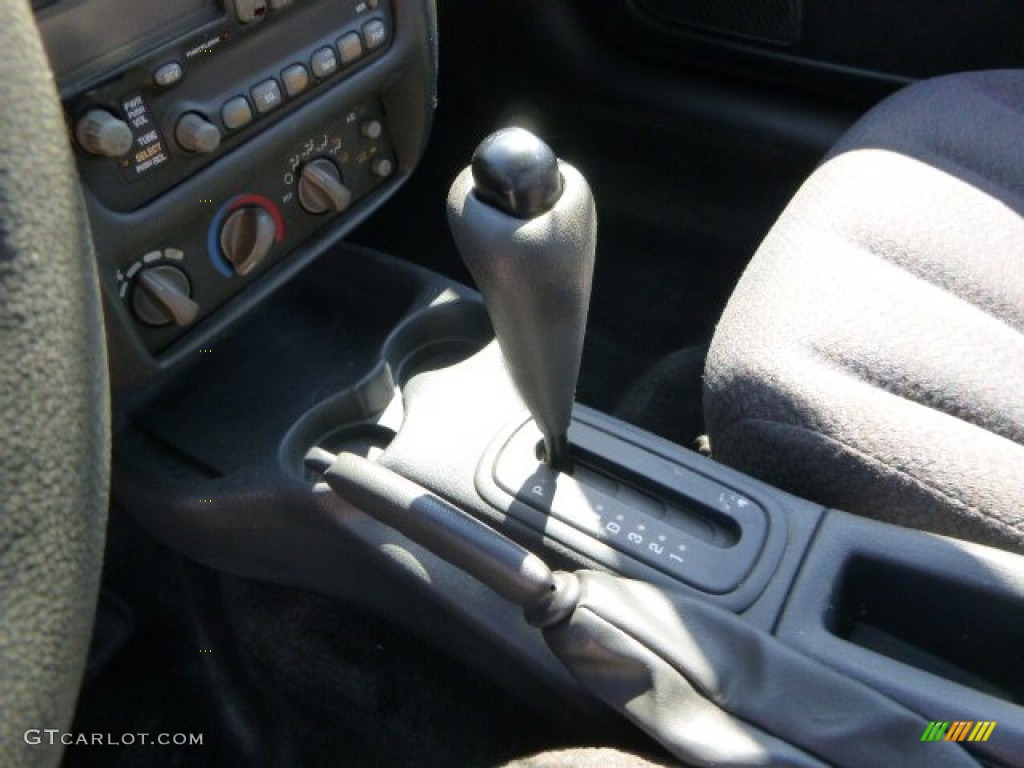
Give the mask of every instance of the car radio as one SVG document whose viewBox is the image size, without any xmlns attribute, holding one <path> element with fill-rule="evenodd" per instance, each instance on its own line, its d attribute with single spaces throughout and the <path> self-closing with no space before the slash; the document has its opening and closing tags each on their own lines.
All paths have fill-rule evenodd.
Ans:
<svg viewBox="0 0 1024 768">
<path fill-rule="evenodd" d="M 204 0 L 180 0 L 171 3 L 141 4 L 124 0 L 92 0 L 86 3 L 53 3 L 40 10 L 38 20 L 65 103 L 83 180 L 106 206 L 115 210 L 134 210 L 243 142 L 247 137 L 311 97 L 325 85 L 366 64 L 386 49 L 391 37 L 391 16 L 379 0 L 355 0 L 297 4 L 291 0 L 230 0 L 223 7 Z M 311 13 L 320 17 L 315 25 L 308 24 Z M 169 36 L 170 40 L 154 45 L 154 41 Z"/>
<path fill-rule="evenodd" d="M 336 218 L 355 222 L 344 213 L 403 167 L 392 134 L 384 96 L 396 73 L 359 75 L 394 48 L 395 0 L 184 0 L 155 4 L 123 0 L 36 3 L 37 19 L 63 101 L 80 177 L 84 185 L 106 290 L 150 353 L 160 352 Z"/>
</svg>

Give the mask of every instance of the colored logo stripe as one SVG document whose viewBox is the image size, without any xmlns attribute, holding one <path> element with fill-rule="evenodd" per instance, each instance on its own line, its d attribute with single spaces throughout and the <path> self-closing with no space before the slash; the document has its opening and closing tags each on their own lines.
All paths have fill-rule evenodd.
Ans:
<svg viewBox="0 0 1024 768">
<path fill-rule="evenodd" d="M 996 721 L 979 721 L 968 738 L 968 741 L 987 741 L 991 735 L 996 725 Z"/>
<path fill-rule="evenodd" d="M 993 732 L 997 721 L 952 721 L 930 721 L 919 741 L 925 742 L 948 741 L 961 742 L 965 741 L 980 742 L 987 741 Z"/>
<path fill-rule="evenodd" d="M 945 737 L 944 741 L 962 741 L 968 734 L 970 729 L 973 725 L 973 721 L 953 721 Z"/>
</svg>

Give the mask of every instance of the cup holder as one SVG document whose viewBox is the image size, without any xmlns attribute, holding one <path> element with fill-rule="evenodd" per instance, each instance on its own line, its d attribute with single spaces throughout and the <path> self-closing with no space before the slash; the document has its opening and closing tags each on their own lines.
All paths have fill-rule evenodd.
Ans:
<svg viewBox="0 0 1024 768">
<path fill-rule="evenodd" d="M 282 462 L 292 471 L 307 477 L 302 464 L 303 457 L 311 447 L 317 446 L 334 453 L 347 449 L 372 459 L 385 450 L 393 438 L 398 425 L 377 423 L 400 391 L 414 376 L 455 365 L 473 356 L 493 339 L 493 332 L 485 307 L 479 302 L 459 300 L 420 309 L 404 318 L 389 335 L 382 346 L 378 362 L 370 372 L 355 385 L 326 398 L 304 414 L 285 437 L 282 446 Z"/>
<path fill-rule="evenodd" d="M 336 454 L 343 451 L 353 453 L 374 461 L 388 446 L 396 434 L 394 430 L 383 425 L 368 423 L 363 423 L 344 426 L 322 437 L 318 442 L 319 447 Z"/>
<path fill-rule="evenodd" d="M 493 339 L 493 331 L 484 306 L 478 302 L 458 301 L 431 307 L 414 314 L 402 322 L 384 343 L 382 356 L 389 366 L 395 385 L 401 388 L 415 375 L 457 364 L 475 354 Z"/>
</svg>

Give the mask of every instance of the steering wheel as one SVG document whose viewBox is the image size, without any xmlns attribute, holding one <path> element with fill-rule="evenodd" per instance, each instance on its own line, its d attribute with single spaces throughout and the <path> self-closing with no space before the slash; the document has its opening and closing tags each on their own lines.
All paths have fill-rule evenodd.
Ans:
<svg viewBox="0 0 1024 768">
<path fill-rule="evenodd" d="M 0 0 L 0 108 L 0 766 L 57 765 L 62 752 L 59 736 L 51 747 L 46 729 L 67 730 L 73 714 L 90 639 L 102 561 L 107 507 L 110 444 L 109 389 L 99 287 L 88 225 L 53 77 L 27 0 Z M 29 729 L 40 729 L 41 745 L 27 743 L 36 740 Z"/>
</svg>

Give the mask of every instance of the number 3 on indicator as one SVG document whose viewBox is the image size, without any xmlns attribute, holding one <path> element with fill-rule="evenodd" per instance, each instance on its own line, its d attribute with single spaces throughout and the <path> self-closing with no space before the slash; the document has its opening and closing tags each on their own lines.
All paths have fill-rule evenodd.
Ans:
<svg viewBox="0 0 1024 768">
<path fill-rule="evenodd" d="M 640 534 L 634 533 L 630 533 L 627 538 L 630 542 L 635 544 L 639 546 L 643 543 L 643 538 Z"/>
</svg>

